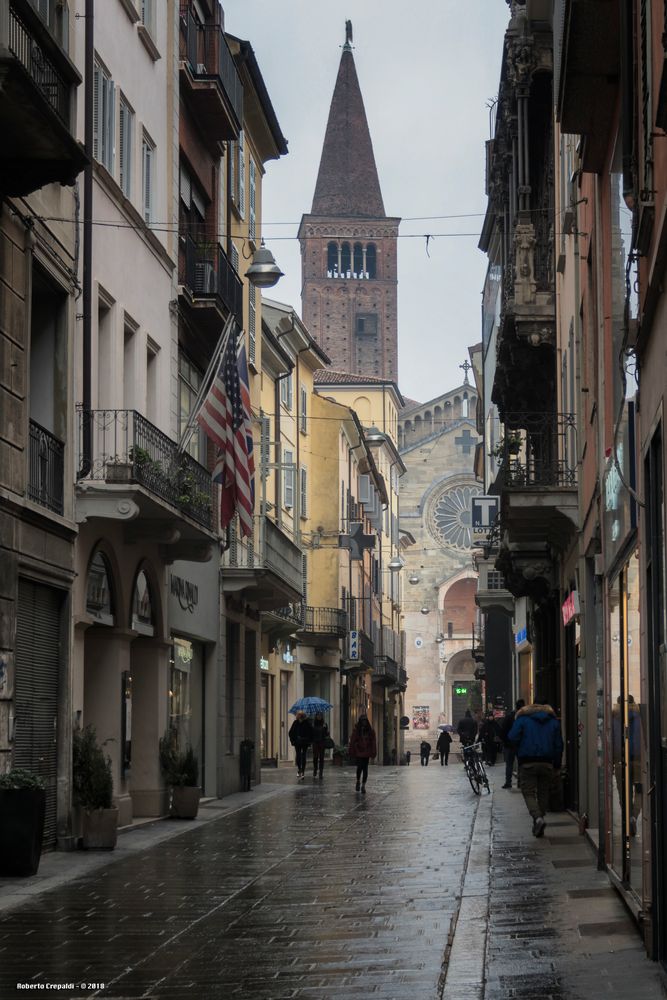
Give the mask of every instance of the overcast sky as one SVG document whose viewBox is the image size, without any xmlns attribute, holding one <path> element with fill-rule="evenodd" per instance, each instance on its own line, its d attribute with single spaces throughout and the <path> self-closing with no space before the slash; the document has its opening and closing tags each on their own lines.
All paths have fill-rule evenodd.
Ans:
<svg viewBox="0 0 667 1000">
<path fill-rule="evenodd" d="M 268 163 L 263 190 L 263 234 L 286 276 L 269 294 L 301 311 L 301 269 L 297 229 L 302 213 L 310 211 L 326 124 L 348 18 L 353 22 L 354 57 L 366 109 L 387 216 L 401 216 L 398 262 L 399 344 L 399 387 L 406 396 L 423 402 L 459 385 L 463 374 L 457 368 L 468 356 L 466 347 L 480 341 L 480 303 L 487 258 L 476 248 L 484 211 L 485 141 L 489 135 L 488 101 L 497 94 L 504 33 L 510 12 L 504 0 L 345 0 L 223 0 L 227 31 L 251 42 L 284 135 L 289 140 L 289 155 Z M 433 234 L 427 257 L 424 234 Z"/>
</svg>

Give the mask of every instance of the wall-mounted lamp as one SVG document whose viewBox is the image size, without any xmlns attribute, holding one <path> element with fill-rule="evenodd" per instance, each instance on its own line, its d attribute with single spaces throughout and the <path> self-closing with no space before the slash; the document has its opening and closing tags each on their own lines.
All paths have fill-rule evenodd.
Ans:
<svg viewBox="0 0 667 1000">
<path fill-rule="evenodd" d="M 441 632 L 437 634 L 435 638 L 435 642 L 439 644 L 443 643 L 445 641 L 445 637 L 443 633 Z"/>
<path fill-rule="evenodd" d="M 277 284 L 283 273 L 278 266 L 271 252 L 265 245 L 263 239 L 260 246 L 252 256 L 252 261 L 246 272 L 246 276 L 251 284 L 256 287 L 263 288 L 270 288 Z"/>
<path fill-rule="evenodd" d="M 430 609 L 429 608 L 424 606 L 420 610 L 423 615 L 427 615 L 430 613 Z"/>
</svg>

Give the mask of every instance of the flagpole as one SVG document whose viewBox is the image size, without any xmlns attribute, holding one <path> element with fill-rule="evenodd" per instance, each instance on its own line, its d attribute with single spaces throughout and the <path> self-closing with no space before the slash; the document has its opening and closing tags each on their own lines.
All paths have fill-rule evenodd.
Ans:
<svg viewBox="0 0 667 1000">
<path fill-rule="evenodd" d="M 231 312 L 224 325 L 223 330 L 202 381 L 198 395 L 177 446 L 177 453 L 184 451 L 187 446 L 194 431 L 197 416 L 215 375 L 221 357 L 227 346 L 236 319 Z"/>
</svg>

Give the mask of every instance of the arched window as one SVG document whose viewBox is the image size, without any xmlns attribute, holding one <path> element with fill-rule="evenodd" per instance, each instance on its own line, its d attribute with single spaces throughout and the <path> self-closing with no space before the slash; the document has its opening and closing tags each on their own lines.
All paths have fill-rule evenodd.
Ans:
<svg viewBox="0 0 667 1000">
<path fill-rule="evenodd" d="M 97 551 L 90 562 L 86 586 L 86 612 L 99 623 L 107 625 L 115 625 L 112 591 L 110 583 L 111 575 L 107 560 L 101 552 Z"/>
<path fill-rule="evenodd" d="M 371 243 L 366 246 L 366 271 L 368 279 L 375 279 L 377 275 L 377 262 L 376 245 Z"/>
<path fill-rule="evenodd" d="M 464 392 L 463 397 L 461 414 L 464 418 L 469 416 L 469 403 L 468 396 L 467 392 Z"/>
<path fill-rule="evenodd" d="M 145 572 L 141 569 L 136 578 L 132 604 L 132 628 L 144 635 L 154 635 L 154 621 L 149 582 Z"/>
<path fill-rule="evenodd" d="M 333 278 L 338 276 L 338 247 L 335 241 L 328 242 L 327 253 L 327 277 Z"/>
<path fill-rule="evenodd" d="M 351 255 L 350 244 L 347 242 L 343 242 L 341 249 L 341 275 L 345 278 L 349 278 L 351 274 Z"/>
<path fill-rule="evenodd" d="M 361 243 L 354 243 L 353 252 L 353 278 L 361 279 L 365 277 L 363 262 L 363 249 Z"/>
</svg>

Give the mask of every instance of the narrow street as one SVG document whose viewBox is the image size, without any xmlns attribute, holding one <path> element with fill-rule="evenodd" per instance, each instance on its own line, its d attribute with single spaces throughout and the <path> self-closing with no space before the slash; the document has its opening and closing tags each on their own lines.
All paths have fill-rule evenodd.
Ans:
<svg viewBox="0 0 667 1000">
<path fill-rule="evenodd" d="M 593 856 L 567 812 L 550 817 L 545 839 L 534 840 L 520 792 L 501 790 L 502 768 L 491 769 L 493 795 L 475 799 L 454 756 L 448 767 L 371 768 L 367 796 L 355 794 L 353 768 L 328 768 L 323 781 L 296 782 L 293 770 L 266 771 L 259 789 L 204 804 L 194 824 L 163 821 L 122 834 L 115 854 L 46 855 L 36 878 L 0 881 L 0 997 L 60 987 L 58 996 L 119 998 L 242 997 L 246 1000 L 413 997 L 425 1000 L 633 997 L 651 1000 L 665 995 L 658 967 L 645 958 L 640 938 L 606 876 L 596 871 Z"/>
</svg>

